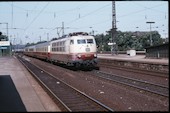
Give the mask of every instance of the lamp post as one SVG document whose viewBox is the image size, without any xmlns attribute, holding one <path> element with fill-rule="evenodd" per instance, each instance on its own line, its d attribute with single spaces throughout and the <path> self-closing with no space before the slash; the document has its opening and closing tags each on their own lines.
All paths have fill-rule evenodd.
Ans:
<svg viewBox="0 0 170 113">
<path fill-rule="evenodd" d="M 150 46 L 152 46 L 153 45 L 152 40 L 151 28 L 151 24 L 153 24 L 156 22 L 148 21 L 150 22 L 145 22 L 149 24 L 150 24 Z"/>
</svg>

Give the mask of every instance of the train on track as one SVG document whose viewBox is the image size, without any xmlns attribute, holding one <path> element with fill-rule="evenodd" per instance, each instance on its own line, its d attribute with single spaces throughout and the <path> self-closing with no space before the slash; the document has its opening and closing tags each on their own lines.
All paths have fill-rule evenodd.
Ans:
<svg viewBox="0 0 170 113">
<path fill-rule="evenodd" d="M 63 35 L 65 36 L 55 39 L 57 40 L 53 40 L 46 42 L 37 44 L 25 47 L 24 50 L 24 55 L 25 55 L 48 61 L 50 62 L 66 64 L 68 66 L 73 66 L 78 68 L 81 67 L 95 67 L 97 64 L 97 49 L 96 42 L 94 36 L 92 36 L 85 32 L 74 32 L 67 35 Z"/>
</svg>

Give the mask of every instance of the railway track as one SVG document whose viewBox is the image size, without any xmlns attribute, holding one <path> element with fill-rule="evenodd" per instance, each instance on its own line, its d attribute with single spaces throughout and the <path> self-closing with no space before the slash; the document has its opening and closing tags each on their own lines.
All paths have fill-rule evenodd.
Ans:
<svg viewBox="0 0 170 113">
<path fill-rule="evenodd" d="M 139 80 L 133 78 L 120 76 L 121 75 L 111 74 L 106 72 L 98 71 L 93 71 L 95 76 L 103 79 L 106 80 L 113 82 L 115 82 L 128 86 L 132 87 L 148 92 L 158 95 L 165 97 L 169 97 L 169 87 L 167 86 L 165 86 L 157 84 L 150 83 L 145 81 Z"/>
<path fill-rule="evenodd" d="M 90 97 L 84 93 L 76 89 L 68 84 L 64 82 L 47 72 L 34 65 L 29 62 L 29 59 L 25 59 L 20 57 L 17 57 L 34 76 L 41 84 L 45 89 L 52 97 L 57 104 L 59 104 L 60 108 L 64 111 L 113 111 L 112 109 L 108 107 L 91 97 Z"/>
<path fill-rule="evenodd" d="M 110 65 L 106 63 L 100 63 L 99 66 L 102 67 L 113 69 L 123 70 L 131 72 L 140 73 L 146 74 L 151 76 L 155 76 L 167 78 L 169 77 L 168 74 L 169 76 L 168 72 L 161 72 L 159 71 L 155 72 L 157 71 L 146 70 L 138 68 L 138 69 L 130 67 L 120 66 L 116 65 L 118 66 L 114 65 Z"/>
</svg>

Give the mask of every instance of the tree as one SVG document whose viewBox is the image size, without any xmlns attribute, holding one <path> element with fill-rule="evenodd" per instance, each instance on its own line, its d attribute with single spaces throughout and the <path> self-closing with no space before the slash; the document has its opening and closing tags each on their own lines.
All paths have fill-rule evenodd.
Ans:
<svg viewBox="0 0 170 113">
<path fill-rule="evenodd" d="M 134 49 L 138 51 L 142 51 L 145 50 L 146 47 L 150 46 L 150 32 L 137 32 L 139 33 L 133 32 L 125 32 L 117 31 L 117 35 L 116 36 L 115 41 L 118 47 L 118 50 L 121 51 L 125 51 L 130 49 Z M 95 36 L 96 42 L 99 47 L 98 50 L 101 51 L 102 49 L 102 45 L 104 46 L 103 48 L 104 50 L 102 51 L 110 51 L 111 47 L 111 46 L 108 45 L 108 42 L 111 42 L 111 32 L 109 31 L 105 32 L 107 33 L 106 35 L 102 34 L 97 35 Z M 152 35 L 153 45 L 158 45 L 163 43 L 163 39 L 161 38 L 159 33 L 156 31 L 152 31 Z"/>
</svg>

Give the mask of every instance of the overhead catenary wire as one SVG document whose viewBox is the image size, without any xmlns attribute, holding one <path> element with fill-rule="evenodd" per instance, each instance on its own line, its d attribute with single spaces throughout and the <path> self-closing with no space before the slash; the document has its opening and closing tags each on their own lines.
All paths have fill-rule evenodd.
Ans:
<svg viewBox="0 0 170 113">
<path fill-rule="evenodd" d="M 95 9 L 95 10 L 88 13 L 80 17 L 82 18 L 79 18 L 79 17 L 67 23 L 67 25 L 68 25 L 78 20 L 90 15 L 95 13 L 95 12 L 99 11 L 104 8 L 112 4 L 109 4 L 111 3 L 107 4 L 97 9 Z M 55 29 L 58 27 L 56 27 L 49 32 L 53 32 L 51 31 Z"/>
<path fill-rule="evenodd" d="M 13 1 L 11 5 L 12 9 L 11 12 L 12 16 L 11 21 L 11 28 L 13 28 Z"/>
<path fill-rule="evenodd" d="M 95 13 L 95 12 L 99 11 L 104 8 L 112 4 L 109 4 L 111 3 L 107 4 L 99 8 L 94 10 L 95 11 L 91 11 L 91 12 L 84 15 L 80 17 L 80 13 L 78 17 L 70 22 L 69 22 L 65 25 L 68 25 L 72 23 L 73 22 L 77 21 L 77 20 L 85 17 Z M 55 27 L 55 28 L 50 30 L 49 32 L 51 33 L 54 29 L 58 29 L 60 27 Z M 76 8 L 80 9 L 80 5 L 79 7 Z M 71 28 L 73 27 L 68 27 Z M 82 2 L 82 4 L 83 4 L 83 3 Z M 82 8 L 82 7 L 81 6 L 81 8 Z M 77 28 L 76 27 L 76 29 L 77 29 Z M 60 29 L 60 31 L 61 31 L 61 30 Z"/>
<path fill-rule="evenodd" d="M 150 8 L 140 4 L 140 5 L 135 2 L 132 2 L 135 4 L 146 9 L 151 10 L 158 13 L 166 13 L 164 12 L 159 10 L 153 9 L 159 7 L 165 4 L 163 3 L 162 3 L 158 5 L 155 6 L 157 7 Z"/>
<path fill-rule="evenodd" d="M 146 10 L 154 8 L 159 6 L 163 4 L 158 4 L 158 5 L 148 8 L 147 8 L 140 10 L 129 13 L 121 16 L 119 17 L 131 16 L 133 14 L 134 14 L 145 11 Z"/>
<path fill-rule="evenodd" d="M 22 37 L 24 33 L 25 34 L 28 29 L 33 23 L 40 15 L 49 4 L 49 1 L 41 10 L 37 15 L 31 22 L 28 26 L 24 28 L 24 31 L 22 35 L 21 35 Z M 28 38 L 28 35 L 25 36 Z"/>
<path fill-rule="evenodd" d="M 33 23 L 39 16 L 49 4 L 49 1 L 42 9 L 39 13 L 31 22 L 25 29 L 25 32 Z"/>
<path fill-rule="evenodd" d="M 107 4 L 106 5 L 99 8 L 93 11 L 86 14 L 80 17 L 82 18 L 79 18 L 79 17 L 67 23 L 67 25 L 72 23 L 78 20 L 90 15 L 98 11 L 99 11 L 104 8 L 112 4 L 109 4 L 111 3 Z"/>
<path fill-rule="evenodd" d="M 27 24 L 27 20 L 30 15 L 28 10 L 25 9 L 23 8 L 26 12 L 27 11 L 26 14 L 26 18 L 22 28 L 24 28 L 25 24 L 26 22 Z M 35 10 L 37 7 L 39 3 L 37 3 L 32 10 Z"/>
<path fill-rule="evenodd" d="M 150 8 L 144 7 L 145 9 L 134 11 L 136 12 L 132 12 L 128 14 L 119 16 L 119 18 L 122 18 L 126 16 L 131 16 L 133 14 L 139 13 L 144 11 L 147 10 L 151 10 L 151 9 L 165 4 L 159 4 Z M 94 25 L 102 24 L 107 22 L 112 19 L 108 19 L 103 21 L 102 21 L 92 24 L 91 25 L 91 26 Z M 84 28 L 90 27 L 89 26 L 88 24 L 87 26 L 79 27 L 79 29 Z M 78 19 L 79 18 L 75 19 L 78 20 Z M 87 16 L 89 15 L 84 15 Z"/>
<path fill-rule="evenodd" d="M 53 18 L 57 20 L 54 20 L 55 23 L 55 21 L 58 22 L 58 18 L 62 16 L 68 14 L 63 12 L 69 12 L 74 11 L 78 9 L 79 10 L 85 8 L 87 8 L 88 4 L 89 6 L 89 1 L 88 3 L 84 4 L 86 3 L 81 3 L 81 4 L 76 6 L 76 7 L 70 9 L 57 11 L 53 11 L 54 15 L 55 18 Z M 52 28 L 54 29 L 50 30 L 50 32 L 55 29 L 58 28 L 53 26 Z M 58 12 L 63 13 L 59 15 L 57 15 L 55 14 Z M 49 23 L 48 21 L 46 25 L 49 25 Z M 85 6 L 80 6 L 83 5 Z M 52 20 L 51 22 L 53 22 Z M 79 14 L 79 16 L 80 16 L 80 15 Z M 56 18 L 57 16 L 57 19 Z M 79 17 L 78 16 L 78 18 L 79 18 Z M 53 25 L 54 25 L 54 24 L 53 23 Z M 51 27 L 51 26 L 50 25 L 50 27 Z"/>
<path fill-rule="evenodd" d="M 127 15 L 123 15 L 118 18 L 122 18 L 126 16 L 131 16 L 133 14 L 145 11 L 146 10 L 148 10 L 156 7 L 161 5 L 163 4 L 159 4 L 159 5 L 154 6 L 150 8 L 146 8 L 142 10 L 137 10 L 139 11 L 132 12 Z M 88 16 L 95 13 L 95 12 L 100 11 L 98 9 L 97 10 L 91 11 L 91 12 L 86 14 L 82 16 L 81 17 L 80 19 L 79 17 L 73 20 L 69 23 L 67 25 L 77 21 L 78 20 L 82 19 L 84 17 Z M 100 22 L 98 22 L 94 24 L 91 25 L 96 25 L 101 24 L 106 22 L 104 21 Z M 99 9 L 103 9 L 101 8 L 106 7 L 104 6 L 100 8 Z M 78 27 L 80 28 L 84 28 L 87 26 L 83 27 Z M 110 20 L 109 18 L 108 20 Z M 89 27 L 88 25 L 87 27 Z M 106 4 L 106 6 L 107 6 L 107 5 Z M 107 20 L 106 19 L 106 21 L 107 21 Z"/>
<path fill-rule="evenodd" d="M 50 23 L 49 22 L 53 22 L 52 27 L 57 25 L 54 23 L 54 20 L 56 23 L 60 21 L 57 20 L 61 18 L 59 17 L 64 14 L 59 14 L 62 13 L 67 14 L 72 12 L 66 10 L 62 10 L 63 12 L 60 12 L 61 10 L 49 11 L 45 10 L 42 11 L 42 8 L 41 10 L 31 9 L 29 10 L 25 8 L 23 8 L 16 4 L 13 4 L 13 7 L 18 7 L 18 9 L 20 8 L 22 12 L 23 11 L 24 11 L 27 18 L 30 17 L 30 18 L 28 19 L 32 21 L 27 21 L 27 26 L 24 27 L 25 31 L 29 29 L 31 29 L 30 28 L 36 20 L 38 20 L 39 15 L 41 14 L 48 13 L 52 13 L 52 17 L 54 17 L 54 12 L 56 13 L 55 18 L 55 20 L 53 19 L 52 21 L 48 19 L 48 23 L 46 24 L 50 25 Z M 79 12 L 82 8 L 80 4 L 79 6 L 75 7 L 72 11 L 76 10 L 80 10 L 78 11 L 77 12 L 82 15 L 78 15 L 77 13 L 72 13 L 77 15 L 75 19 L 72 18 L 74 20 L 69 21 L 70 18 L 71 20 L 71 17 L 66 20 L 68 21 L 64 21 L 66 26 L 71 25 L 68 27 L 72 28 L 73 26 L 74 28 L 77 23 L 85 20 L 84 18 L 87 17 L 91 18 L 90 15 L 94 16 L 95 15 L 100 13 L 96 13 L 100 11 L 101 14 L 101 10 L 96 10 L 105 6 L 103 6 L 94 10 L 88 11 L 90 12 L 84 12 L 87 13 L 83 15 L 83 13 Z M 118 19 L 119 18 L 129 17 L 135 14 L 139 13 L 139 14 L 145 11 L 147 11 L 151 10 L 156 12 L 157 11 L 158 11 L 160 15 L 161 11 L 155 10 L 157 6 L 158 7 L 163 5 L 161 4 L 159 4 L 159 5 L 151 7 L 143 6 L 139 6 L 144 8 L 145 9 L 132 11 L 122 15 L 117 15 Z M 83 28 L 89 28 L 89 26 L 93 27 L 94 28 L 99 25 L 101 24 L 105 24 L 112 21 L 109 21 L 112 19 L 106 19 L 105 17 L 105 19 L 101 21 L 98 19 L 91 24 L 88 21 L 87 24 L 84 26 L 83 24 L 79 24 L 78 28 L 80 29 Z M 37 16 L 33 18 L 30 16 L 34 12 L 38 12 L 39 14 L 35 15 Z M 152 14 L 150 15 L 146 15 L 142 14 L 145 15 L 142 18 L 146 17 L 148 20 Z M 167 15 L 164 11 L 165 16 L 163 17 L 168 20 L 167 18 L 169 17 Z M 135 22 L 141 21 L 141 18 L 140 20 L 136 20 Z M 53 28 L 49 26 L 50 27 L 42 26 L 48 28 Z M 17 10 L 16 9 L 14 13 L 16 13 Z M 84 3 L 82 3 L 83 5 L 84 7 Z M 74 21 L 74 25 L 72 24 Z M 67 12 L 65 13 L 64 12 L 64 11 Z M 142 19 L 145 20 L 147 19 Z M 72 7 L 71 9 L 73 9 Z M 60 22 L 59 24 L 61 24 Z M 74 5 L 73 6 L 74 8 Z M 162 20 L 163 22 L 163 19 Z"/>
</svg>

